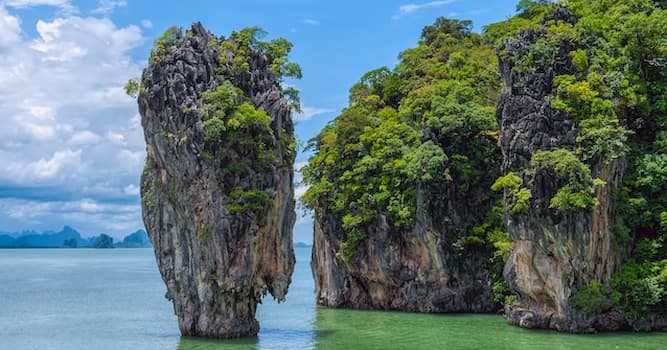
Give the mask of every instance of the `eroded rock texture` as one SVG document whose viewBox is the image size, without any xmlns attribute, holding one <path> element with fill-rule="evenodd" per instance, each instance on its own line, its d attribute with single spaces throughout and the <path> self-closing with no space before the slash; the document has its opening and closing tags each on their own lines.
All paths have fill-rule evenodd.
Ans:
<svg viewBox="0 0 667 350">
<path fill-rule="evenodd" d="M 287 154 L 279 145 L 284 139 L 293 137 L 291 113 L 276 77 L 269 69 L 266 57 L 256 52 L 249 57 L 249 71 L 236 73 L 224 68 L 231 66 L 233 57 L 228 55 L 226 62 L 219 62 L 220 48 L 213 36 L 196 23 L 189 32 L 160 59 L 152 63 L 143 73 L 139 103 L 148 156 L 141 183 L 143 218 L 154 247 L 158 266 L 167 287 L 167 298 L 172 301 L 183 336 L 226 338 L 256 335 L 259 328 L 255 315 L 256 305 L 268 291 L 278 300 L 284 300 L 290 283 L 295 261 L 292 243 L 292 230 L 295 219 L 293 192 L 293 168 L 294 154 Z M 243 91 L 257 109 L 263 109 L 271 117 L 268 151 L 275 156 L 267 167 L 260 168 L 239 149 L 232 149 L 214 151 L 205 139 L 201 115 L 202 93 L 213 90 L 227 80 Z M 253 214 L 229 208 L 238 198 L 230 196 L 232 190 L 261 191 L 268 195 L 270 204 Z"/>
<path fill-rule="evenodd" d="M 304 196 L 306 203 L 315 213 L 312 265 L 318 303 L 324 306 L 439 313 L 450 312 L 493 312 L 500 308 L 492 293 L 492 284 L 501 280 L 502 257 L 498 258 L 490 234 L 501 233 L 502 217 L 499 202 L 501 195 L 489 189 L 499 175 L 502 158 L 496 139 L 493 105 L 501 84 L 494 79 L 496 62 L 491 47 L 484 45 L 477 34 L 472 34 L 470 22 L 438 18 L 433 25 L 424 28 L 418 47 L 402 53 L 402 61 L 393 72 L 383 68 L 369 72 L 350 90 L 350 106 L 319 134 L 312 143 L 316 152 L 304 171 L 304 177 L 312 186 Z"/>
<path fill-rule="evenodd" d="M 339 247 L 346 237 L 341 218 L 321 208 L 315 209 L 314 240 L 311 264 L 314 277 L 318 304 L 333 307 L 439 313 L 450 312 L 495 312 L 500 307 L 493 299 L 491 288 L 492 281 L 490 259 L 493 254 L 492 248 L 485 246 L 456 248 L 456 242 L 468 235 L 473 226 L 480 224 L 493 202 L 488 189 L 496 175 L 492 168 L 480 183 L 466 190 L 461 189 L 452 182 L 445 182 L 430 186 L 418 186 L 417 193 L 416 225 L 410 230 L 398 230 L 390 223 L 385 215 L 380 215 L 367 229 L 368 238 L 362 242 L 351 260 L 341 257 Z"/>
<path fill-rule="evenodd" d="M 554 54 L 553 59 L 543 65 L 535 64 L 533 69 L 519 69 L 515 64 L 528 53 L 531 45 L 547 35 L 544 28 L 522 33 L 516 38 L 505 41 L 500 50 L 500 66 L 505 88 L 497 103 L 497 117 L 501 131 L 500 136 L 504 160 L 503 173 L 513 172 L 521 175 L 532 194 L 529 210 L 523 213 L 507 213 L 507 228 L 512 242 L 512 253 L 505 267 L 504 274 L 511 288 L 519 294 L 519 302 L 505 306 L 509 323 L 529 328 L 549 328 L 561 331 L 580 332 L 617 329 L 625 326 L 621 315 L 616 311 L 594 320 L 579 313 L 571 307 L 569 299 L 577 289 L 592 281 L 607 282 L 622 263 L 624 251 L 613 245 L 612 221 L 618 209 L 611 194 L 621 183 L 625 167 L 625 159 L 619 159 L 606 163 L 600 160 L 591 160 L 588 165 L 594 178 L 598 177 L 607 183 L 596 189 L 596 196 L 600 206 L 596 209 L 562 213 L 550 208 L 550 200 L 564 184 L 551 170 L 539 168 L 531 172 L 524 171 L 530 164 L 531 156 L 540 150 L 552 150 L 562 148 L 574 151 L 579 130 L 576 122 L 566 113 L 554 110 L 549 103 L 556 93 L 553 82 L 555 75 L 576 74 L 569 53 L 577 48 L 563 43 Z M 547 20 L 558 20 L 571 24 L 576 20 L 567 8 L 557 8 Z"/>
</svg>

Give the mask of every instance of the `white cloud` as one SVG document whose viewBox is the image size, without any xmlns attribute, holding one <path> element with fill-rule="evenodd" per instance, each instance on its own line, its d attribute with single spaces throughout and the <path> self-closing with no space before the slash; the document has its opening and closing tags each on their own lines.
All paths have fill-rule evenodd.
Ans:
<svg viewBox="0 0 667 350">
<path fill-rule="evenodd" d="M 104 206 L 100 204 L 89 199 L 84 199 L 79 202 L 78 203 L 81 211 L 88 213 L 96 213 L 104 211 Z"/>
<path fill-rule="evenodd" d="M 6 200 L 0 200 L 0 208 L 4 210 L 7 216 L 13 219 L 24 220 L 29 220 L 39 215 L 39 213 L 49 209 L 49 203 L 36 203 L 23 201 L 20 206 L 17 201 L 10 200 L 4 199 Z"/>
<path fill-rule="evenodd" d="M 60 8 L 64 14 L 72 14 L 77 12 L 77 8 L 72 5 L 70 0 L 5 0 L 4 5 L 14 8 L 21 9 L 39 6 L 50 6 Z"/>
<path fill-rule="evenodd" d="M 141 169 L 144 163 L 145 159 L 145 150 L 143 149 L 133 150 L 123 149 L 118 153 L 117 157 L 116 167 L 120 170 L 124 170 L 128 172 L 132 172 L 137 169 Z M 139 172 L 136 173 L 139 174 Z"/>
<path fill-rule="evenodd" d="M 57 229 L 65 225 L 70 225 L 80 230 L 82 236 L 87 237 L 101 233 L 109 233 L 118 239 L 143 226 L 138 215 L 141 209 L 139 204 L 126 204 L 104 203 L 88 198 L 84 198 L 79 200 L 38 202 L 14 199 L 0 198 L 0 219 L 11 219 L 33 224 L 30 229 L 42 230 Z M 42 224 L 46 221 L 49 221 L 47 225 Z"/>
<path fill-rule="evenodd" d="M 53 120 L 55 115 L 55 111 L 50 107 L 48 106 L 30 105 L 32 106 L 27 106 L 27 108 L 31 115 L 32 115 L 38 119 L 45 120 Z"/>
<path fill-rule="evenodd" d="M 4 7 L 0 3 L 0 49 L 14 44 L 20 41 L 21 33 L 20 22 L 18 18 L 9 14 Z"/>
<path fill-rule="evenodd" d="M 455 0 L 442 0 L 440 1 L 433 1 L 425 3 L 418 4 L 412 3 L 404 5 L 400 7 L 397 14 L 391 17 L 396 20 L 399 19 L 403 16 L 411 13 L 425 9 L 441 7 L 455 2 Z"/>
<path fill-rule="evenodd" d="M 309 232 L 312 228 L 313 220 L 312 211 L 302 208 L 297 208 L 297 219 L 295 225 L 295 239 L 297 232 L 299 226 L 305 226 L 309 228 Z M 308 237 L 302 237 L 303 241 L 304 240 L 312 239 L 312 233 L 310 233 Z"/>
<path fill-rule="evenodd" d="M 138 27 L 134 26 L 123 28 L 116 28 L 113 22 L 108 19 L 70 17 L 66 18 L 58 18 L 50 22 L 39 20 L 36 27 L 40 37 L 32 41 L 29 47 L 39 52 L 40 61 L 69 62 L 79 60 L 83 63 L 92 62 L 111 64 L 110 59 L 119 58 L 128 50 L 139 45 L 143 40 Z M 125 60 L 118 63 L 127 65 L 128 57 L 121 57 Z M 96 89 L 91 92 L 100 90 Z"/>
<path fill-rule="evenodd" d="M 319 21 L 312 19 L 308 18 L 310 19 L 305 19 L 303 22 L 310 25 L 318 25 L 319 23 Z"/>
<path fill-rule="evenodd" d="M 127 4 L 127 2 L 123 0 L 99 0 L 98 5 L 98 7 L 91 11 L 91 13 L 96 14 L 108 14 L 114 11 L 115 8 L 121 7 L 125 7 Z"/>
<path fill-rule="evenodd" d="M 301 161 L 303 162 L 299 162 L 295 163 L 294 168 L 295 171 L 299 172 L 302 168 L 308 164 L 308 162 L 306 161 Z"/>
<path fill-rule="evenodd" d="M 67 7 L 71 6 L 71 0 L 5 0 L 4 3 L 7 6 L 17 8 L 26 8 L 45 5 L 46 6 L 63 7 Z"/>
<path fill-rule="evenodd" d="M 130 184 L 124 188 L 124 193 L 128 195 L 137 196 L 140 194 L 140 188 L 138 185 L 134 184 Z"/>
<path fill-rule="evenodd" d="M 136 102 L 124 94 L 123 87 L 127 80 L 140 75 L 142 63 L 136 62 L 130 53 L 144 43 L 139 26 L 118 27 L 110 18 L 83 17 L 60 11 L 72 5 L 69 1 L 47 0 L 0 0 L 0 28 L 0 115 L 4 116 L 0 132 L 0 192 L 0 229 L 48 229 L 67 224 L 83 227 L 99 226 L 96 232 L 140 228 L 141 220 L 136 186 L 145 155 L 145 147 Z M 21 18 L 11 9 L 32 7 L 39 5 L 55 6 L 49 19 L 36 19 L 34 30 L 20 31 Z M 31 32 L 36 32 L 35 37 L 29 37 Z"/>
<path fill-rule="evenodd" d="M 49 125 L 40 124 L 25 122 L 20 122 L 25 129 L 25 131 L 38 141 L 47 141 L 54 140 L 57 134 L 57 130 L 53 126 Z"/>
<path fill-rule="evenodd" d="M 298 162 L 294 165 L 294 169 L 295 173 L 294 180 L 295 185 L 300 186 L 298 185 L 303 185 L 302 180 L 303 182 L 303 176 L 301 170 L 308 164 L 307 160 L 302 162 Z"/>
<path fill-rule="evenodd" d="M 109 130 L 107 133 L 106 138 L 111 142 L 117 145 L 126 145 L 125 136 L 121 133 Z"/>
<path fill-rule="evenodd" d="M 303 196 L 308 189 L 310 187 L 303 185 L 301 186 L 297 186 L 295 189 L 295 199 L 298 200 Z"/>
<path fill-rule="evenodd" d="M 146 19 L 142 19 L 140 22 L 141 26 L 145 28 L 151 28 L 153 27 L 153 23 L 150 20 Z"/>
<path fill-rule="evenodd" d="M 82 130 L 84 131 L 79 131 L 73 134 L 69 139 L 68 144 L 73 145 L 91 145 L 96 144 L 101 141 L 102 138 L 98 135 L 88 130 Z"/>
<path fill-rule="evenodd" d="M 293 116 L 293 120 L 296 121 L 304 121 L 312 119 L 315 116 L 327 113 L 335 112 L 334 111 L 333 109 L 323 108 L 312 107 L 308 106 L 304 106 L 301 113 L 298 113 Z"/>
<path fill-rule="evenodd" d="M 70 149 L 60 151 L 56 151 L 48 160 L 44 158 L 27 163 L 12 163 L 7 166 L 7 173 L 14 177 L 35 182 L 54 179 L 60 175 L 64 177 L 70 174 L 63 174 L 61 170 L 70 171 L 76 169 L 81 163 L 81 150 L 74 151 Z"/>
</svg>

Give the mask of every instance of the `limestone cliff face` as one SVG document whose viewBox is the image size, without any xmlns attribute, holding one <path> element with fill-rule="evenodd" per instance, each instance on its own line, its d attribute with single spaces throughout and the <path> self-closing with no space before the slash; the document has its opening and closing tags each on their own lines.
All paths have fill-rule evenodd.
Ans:
<svg viewBox="0 0 667 350">
<path fill-rule="evenodd" d="M 522 33 L 516 38 L 505 41 L 500 50 L 500 67 L 505 85 L 504 93 L 498 99 L 497 116 L 500 127 L 501 146 L 504 158 L 503 173 L 513 172 L 520 175 L 532 194 L 529 209 L 522 213 L 507 213 L 507 228 L 512 242 L 512 253 L 505 267 L 504 274 L 511 288 L 520 295 L 518 302 L 505 307 L 509 323 L 530 328 L 552 328 L 560 331 L 581 332 L 600 330 L 613 330 L 623 326 L 622 315 L 613 312 L 595 321 L 580 314 L 571 307 L 569 299 L 577 289 L 592 281 L 605 282 L 619 269 L 624 254 L 622 249 L 614 247 L 611 226 L 617 209 L 611 194 L 620 184 L 625 168 L 625 159 L 617 159 L 609 163 L 593 159 L 588 165 L 593 175 L 605 181 L 607 185 L 596 189 L 599 208 L 566 213 L 559 213 L 549 207 L 551 199 L 564 184 L 551 170 L 538 168 L 530 172 L 523 171 L 529 166 L 532 155 L 541 150 L 552 150 L 562 148 L 574 151 L 579 130 L 577 123 L 566 113 L 554 110 L 549 103 L 556 93 L 553 83 L 554 76 L 576 73 L 568 53 L 577 48 L 562 44 L 549 63 L 531 70 L 517 69 L 516 62 L 529 53 L 530 46 L 546 35 L 544 28 Z M 557 8 L 549 18 L 572 24 L 576 20 L 567 9 Z"/>
<path fill-rule="evenodd" d="M 367 230 L 368 238 L 361 243 L 352 259 L 347 260 L 340 256 L 340 245 L 346 238 L 341 219 L 321 208 L 315 209 L 314 238 L 311 265 L 314 277 L 318 304 L 333 307 L 439 313 L 444 312 L 495 312 L 500 306 L 492 300 L 491 286 L 490 257 L 494 252 L 488 247 L 455 247 L 458 238 L 468 234 L 474 225 L 479 224 L 493 201 L 486 195 L 494 176 L 489 174 L 484 182 L 467 191 L 462 191 L 451 183 L 432 186 L 419 186 L 417 193 L 416 225 L 410 230 L 402 231 L 395 229 L 385 215 L 379 215 Z"/>
<path fill-rule="evenodd" d="M 266 57 L 256 53 L 249 57 L 249 71 L 236 74 L 225 68 L 231 65 L 233 57 L 227 55 L 227 61 L 221 62 L 220 47 L 210 43 L 218 41 L 198 23 L 160 59 L 152 63 L 143 73 L 139 103 L 148 155 L 141 182 L 143 218 L 154 247 L 158 266 L 167 287 L 166 297 L 172 301 L 183 336 L 226 338 L 256 335 L 259 328 L 255 315 L 256 305 L 268 291 L 278 300 L 284 300 L 290 283 L 295 261 L 292 243 L 292 230 L 295 220 L 293 192 L 293 154 L 286 153 L 279 145 L 284 139 L 294 137 L 291 113 L 276 77 L 269 69 Z M 266 147 L 274 156 L 268 166 L 260 168 L 240 150 L 227 150 L 225 158 L 213 151 L 205 139 L 201 113 L 203 93 L 214 89 L 226 81 L 241 89 L 257 110 L 262 109 L 269 115 L 272 135 L 264 135 L 271 141 Z M 253 215 L 229 208 L 243 200 L 230 195 L 233 189 L 261 191 L 267 195 L 270 203 Z M 246 170 L 231 169 L 231 159 L 244 162 Z"/>
</svg>

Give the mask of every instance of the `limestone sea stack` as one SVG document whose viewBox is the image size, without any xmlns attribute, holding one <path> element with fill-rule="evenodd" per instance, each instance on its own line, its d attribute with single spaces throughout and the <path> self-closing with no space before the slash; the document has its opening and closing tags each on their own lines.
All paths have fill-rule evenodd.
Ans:
<svg viewBox="0 0 667 350">
<path fill-rule="evenodd" d="M 147 158 L 141 181 L 143 220 L 153 244 L 159 269 L 167 288 L 166 298 L 172 301 L 182 335 L 216 338 L 231 338 L 256 335 L 260 326 L 255 318 L 256 306 L 267 292 L 280 301 L 285 299 L 295 262 L 291 231 L 295 221 L 293 181 L 293 165 L 295 154 L 295 141 L 289 101 L 284 96 L 272 57 L 256 40 L 255 29 L 235 33 L 228 39 L 213 36 L 198 23 L 185 33 L 175 28 L 169 29 L 157 42 L 141 79 L 138 101 L 147 148 Z"/>
<path fill-rule="evenodd" d="M 318 304 L 331 307 L 437 313 L 454 312 L 495 312 L 501 308 L 492 288 L 501 275 L 502 262 L 490 237 L 495 233 L 503 238 L 502 219 L 492 220 L 501 195 L 490 189 L 498 175 L 502 157 L 497 142 L 496 124 L 493 110 L 500 84 L 493 76 L 497 63 L 492 47 L 482 43 L 480 35 L 472 32 L 470 22 L 440 18 L 423 30 L 418 46 L 401 54 L 402 61 L 395 69 L 381 68 L 367 73 L 350 90 L 350 105 L 310 142 L 316 152 L 304 170 L 304 178 L 311 186 L 302 198 L 314 212 L 314 240 L 311 265 L 313 272 Z"/>
<path fill-rule="evenodd" d="M 547 34 L 546 23 L 550 21 L 571 25 L 576 22 L 575 16 L 566 8 L 558 7 L 544 20 L 545 26 L 523 32 L 515 38 L 506 40 L 499 50 L 500 70 L 506 87 L 498 101 L 497 109 L 501 146 L 504 158 L 502 169 L 505 174 L 512 173 L 521 178 L 522 186 L 530 192 L 530 201 L 526 210 L 518 211 L 507 210 L 507 228 L 512 244 L 512 253 L 505 267 L 504 275 L 509 285 L 519 296 L 519 301 L 506 305 L 506 313 L 509 323 L 528 328 L 547 328 L 568 332 L 589 332 L 599 330 L 614 330 L 624 325 L 622 314 L 615 313 L 594 319 L 576 310 L 570 303 L 570 297 L 580 288 L 591 282 L 601 283 L 608 282 L 623 261 L 624 250 L 614 247 L 611 227 L 618 210 L 612 195 L 621 182 L 625 168 L 625 158 L 621 157 L 608 161 L 595 157 L 584 162 L 576 155 L 577 139 L 581 132 L 579 125 L 572 115 L 552 107 L 551 101 L 556 97 L 555 77 L 576 73 L 570 53 L 578 48 L 576 43 L 564 40 L 559 43 L 552 57 L 543 61 L 533 60 L 529 69 L 520 66 L 519 62 L 525 62 L 534 44 L 543 42 Z M 578 206 L 559 205 L 553 201 L 554 196 L 565 197 L 566 190 L 576 194 L 581 193 L 591 201 Z M 511 208 L 516 202 L 516 196 L 506 191 L 506 208 Z M 601 180 L 602 185 L 593 186 L 592 178 Z M 569 173 L 565 177 L 558 168 L 566 168 Z"/>
</svg>

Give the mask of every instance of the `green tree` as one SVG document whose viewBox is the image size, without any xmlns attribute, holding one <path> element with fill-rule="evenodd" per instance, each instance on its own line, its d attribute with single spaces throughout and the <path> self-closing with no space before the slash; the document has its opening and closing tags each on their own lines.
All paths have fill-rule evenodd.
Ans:
<svg viewBox="0 0 667 350">
<path fill-rule="evenodd" d="M 350 90 L 350 105 L 309 143 L 309 148 L 315 151 L 307 166 L 303 168 L 304 182 L 311 186 L 301 199 L 306 207 L 335 215 L 344 231 L 346 237 L 339 248 L 342 259 L 351 260 L 369 233 L 368 228 L 381 216 L 387 218 L 393 230 L 398 232 L 412 229 L 415 225 L 418 188 L 426 188 L 425 193 L 439 186 L 456 186 L 464 193 L 490 187 L 488 172 L 496 174 L 500 159 L 493 105 L 500 87 L 493 47 L 484 44 L 480 35 L 471 32 L 471 22 L 440 18 L 423 30 L 418 46 L 402 53 L 399 65 L 393 69 L 383 67 L 367 72 Z M 470 238 L 470 242 L 481 240 L 484 246 L 494 249 L 483 233 L 480 238 Z M 496 196 L 485 189 L 486 194 L 479 195 L 482 202 Z M 482 212 L 477 221 L 485 220 Z"/>
</svg>

